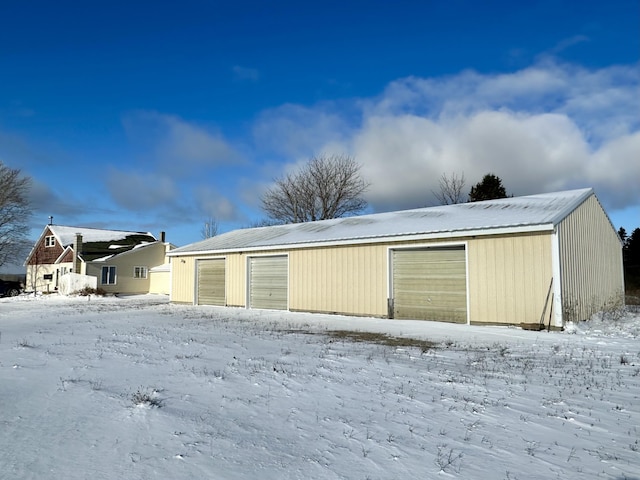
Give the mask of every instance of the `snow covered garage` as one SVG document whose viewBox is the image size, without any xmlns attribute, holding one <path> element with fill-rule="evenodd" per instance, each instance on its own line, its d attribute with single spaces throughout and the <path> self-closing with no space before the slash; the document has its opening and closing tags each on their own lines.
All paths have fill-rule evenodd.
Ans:
<svg viewBox="0 0 640 480">
<path fill-rule="evenodd" d="M 479 324 L 515 324 L 563 326 L 566 321 L 585 319 L 596 311 L 621 304 L 623 300 L 622 246 L 614 227 L 591 188 L 553 193 L 368 215 L 306 223 L 237 230 L 174 250 L 168 254 L 171 259 L 171 298 L 173 302 L 395 318 L 429 320 Z"/>
</svg>

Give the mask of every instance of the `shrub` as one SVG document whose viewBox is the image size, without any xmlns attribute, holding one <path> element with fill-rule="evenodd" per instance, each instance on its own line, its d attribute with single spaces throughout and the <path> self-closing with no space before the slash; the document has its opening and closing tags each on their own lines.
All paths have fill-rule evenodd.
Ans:
<svg viewBox="0 0 640 480">
<path fill-rule="evenodd" d="M 139 388 L 136 392 L 132 394 L 132 400 L 135 406 L 139 406 L 156 407 L 160 407 L 162 403 L 160 399 L 157 396 L 157 390 L 153 389 L 147 389 Z"/>
<path fill-rule="evenodd" d="M 108 293 L 107 292 L 101 288 L 84 287 L 84 288 L 75 292 L 74 293 L 80 296 L 87 296 L 91 295 L 100 296 L 104 296 Z"/>
</svg>

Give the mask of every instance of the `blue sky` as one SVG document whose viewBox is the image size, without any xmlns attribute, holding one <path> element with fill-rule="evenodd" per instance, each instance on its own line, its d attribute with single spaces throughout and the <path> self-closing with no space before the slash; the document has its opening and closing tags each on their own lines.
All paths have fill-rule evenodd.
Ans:
<svg viewBox="0 0 640 480">
<path fill-rule="evenodd" d="M 201 228 L 209 216 L 217 218 L 220 232 L 247 226 L 261 218 L 260 193 L 276 178 L 318 153 L 353 155 L 371 186 L 366 196 L 372 212 L 433 205 L 441 174 L 465 174 L 468 189 L 490 171 L 501 177 L 509 193 L 521 195 L 592 186 L 615 224 L 630 231 L 640 225 L 640 3 L 636 0 L 588 1 L 350 1 L 297 2 L 237 1 L 32 2 L 27 0 L 0 6 L 0 160 L 32 177 L 33 237 L 37 237 L 52 214 L 56 224 L 165 232 L 169 241 L 181 246 L 201 239 Z"/>
</svg>

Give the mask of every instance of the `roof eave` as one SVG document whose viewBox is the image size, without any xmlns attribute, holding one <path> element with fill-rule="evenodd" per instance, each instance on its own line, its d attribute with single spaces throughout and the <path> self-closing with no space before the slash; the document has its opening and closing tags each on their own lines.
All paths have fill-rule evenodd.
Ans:
<svg viewBox="0 0 640 480">
<path fill-rule="evenodd" d="M 518 233 L 551 232 L 556 228 L 554 223 L 539 224 L 466 230 L 455 230 L 440 232 L 418 233 L 411 233 L 399 235 L 369 237 L 347 238 L 338 240 L 268 245 L 252 246 L 224 249 L 202 250 L 175 252 L 167 252 L 168 257 L 208 255 L 221 255 L 231 253 L 237 253 L 311 248 L 320 246 L 325 247 L 379 243 L 447 239 L 458 237 L 470 237 L 513 234 Z"/>
</svg>

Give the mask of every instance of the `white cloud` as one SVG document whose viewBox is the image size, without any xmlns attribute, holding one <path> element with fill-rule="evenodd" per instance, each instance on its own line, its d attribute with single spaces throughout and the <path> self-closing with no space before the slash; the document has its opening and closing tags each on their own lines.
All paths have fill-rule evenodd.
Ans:
<svg viewBox="0 0 640 480">
<path fill-rule="evenodd" d="M 259 148 L 290 158 L 303 159 L 325 151 L 329 144 L 340 141 L 346 138 L 343 134 L 347 129 L 347 120 L 342 113 L 331 111 L 333 106 L 329 104 L 315 108 L 309 108 L 298 105 L 287 104 L 280 107 L 263 112 L 255 124 L 253 131 L 254 139 Z"/>
<path fill-rule="evenodd" d="M 218 193 L 208 186 L 201 186 L 195 190 L 196 201 L 199 209 L 202 213 L 204 218 L 213 217 L 217 220 L 222 222 L 239 220 L 239 213 L 235 204 L 224 196 Z"/>
<path fill-rule="evenodd" d="M 177 173 L 189 171 L 190 167 L 215 167 L 223 165 L 239 164 L 244 162 L 243 156 L 218 132 L 214 129 L 207 129 L 202 126 L 190 123 L 176 116 L 146 111 L 128 114 L 122 121 L 133 143 L 140 144 L 146 149 L 151 151 L 156 159 L 163 161 L 165 166 Z"/>
<path fill-rule="evenodd" d="M 156 210 L 172 204 L 179 198 L 179 192 L 172 180 L 164 175 L 151 172 L 140 173 L 136 172 L 125 172 L 111 167 L 105 180 L 106 185 L 113 199 L 119 206 L 131 211 Z"/>
<path fill-rule="evenodd" d="M 532 66 L 512 73 L 488 74 L 466 71 L 454 76 L 431 79 L 411 77 L 394 81 L 377 98 L 353 100 L 350 105 L 322 104 L 312 108 L 292 105 L 269 111 L 257 124 L 258 141 L 266 139 L 294 164 L 302 158 L 328 149 L 352 155 L 364 166 L 362 172 L 372 184 L 367 196 L 374 209 L 383 210 L 424 206 L 434 202 L 432 191 L 438 189 L 438 180 L 443 173 L 465 173 L 469 190 L 485 173 L 493 172 L 502 178 L 509 193 L 520 195 L 593 185 L 599 196 L 617 208 L 640 203 L 640 192 L 637 188 L 640 160 L 640 106 L 638 66 L 616 66 L 595 70 L 559 63 L 548 57 Z"/>
</svg>

